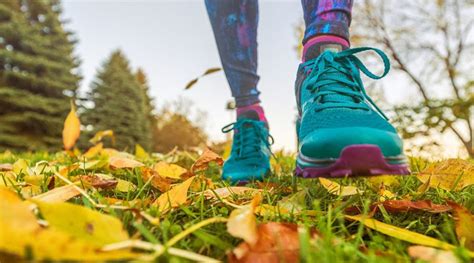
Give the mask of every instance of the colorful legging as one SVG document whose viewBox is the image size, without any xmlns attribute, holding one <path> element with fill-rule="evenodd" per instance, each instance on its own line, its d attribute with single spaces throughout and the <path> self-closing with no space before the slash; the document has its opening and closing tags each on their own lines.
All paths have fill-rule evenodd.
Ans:
<svg viewBox="0 0 474 263">
<path fill-rule="evenodd" d="M 257 41 L 258 9 L 258 0 L 205 0 L 208 13 L 214 33 L 222 64 L 237 107 L 243 107 L 260 102 L 257 86 L 259 79 L 257 72 Z M 317 35 L 334 35 L 349 40 L 349 26 L 351 19 L 352 0 L 301 0 L 303 8 L 306 28 L 303 43 Z"/>
</svg>

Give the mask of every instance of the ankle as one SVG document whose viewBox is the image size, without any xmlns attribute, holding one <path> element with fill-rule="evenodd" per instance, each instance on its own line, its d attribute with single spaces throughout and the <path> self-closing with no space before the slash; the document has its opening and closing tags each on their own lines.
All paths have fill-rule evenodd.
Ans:
<svg viewBox="0 0 474 263">
<path fill-rule="evenodd" d="M 302 61 L 304 62 L 315 58 L 319 55 L 326 50 L 333 50 L 337 52 L 346 49 L 350 47 L 349 41 L 344 38 L 338 36 L 332 35 L 319 35 L 310 39 L 304 44 L 303 49 Z"/>
<path fill-rule="evenodd" d="M 252 119 L 260 121 L 267 122 L 264 111 L 260 104 L 258 103 L 242 107 L 238 107 L 236 110 L 237 114 L 237 118 L 245 118 Z"/>
</svg>

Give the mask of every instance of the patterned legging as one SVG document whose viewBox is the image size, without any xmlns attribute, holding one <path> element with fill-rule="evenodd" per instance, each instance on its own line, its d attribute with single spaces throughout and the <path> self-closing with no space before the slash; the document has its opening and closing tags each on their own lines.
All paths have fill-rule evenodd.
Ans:
<svg viewBox="0 0 474 263">
<path fill-rule="evenodd" d="M 257 86 L 259 79 L 257 72 L 257 42 L 258 10 L 258 0 L 205 0 L 207 9 L 215 37 L 223 67 L 234 98 L 238 107 L 243 107 L 260 102 Z M 303 8 L 306 28 L 303 43 L 315 36 L 322 35 L 333 35 L 349 40 L 349 27 L 351 19 L 352 0 L 301 0 Z"/>
</svg>

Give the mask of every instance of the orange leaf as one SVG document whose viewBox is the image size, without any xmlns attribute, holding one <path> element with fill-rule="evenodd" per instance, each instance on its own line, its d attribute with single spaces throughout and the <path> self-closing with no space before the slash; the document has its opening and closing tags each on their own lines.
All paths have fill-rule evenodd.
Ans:
<svg viewBox="0 0 474 263">
<path fill-rule="evenodd" d="M 249 262 L 269 263 L 276 262 L 299 262 L 300 244 L 296 224 L 270 222 L 269 223 L 261 224 L 257 227 L 258 238 L 256 242 L 253 246 L 245 242 L 243 242 L 228 255 L 229 262 L 240 262 L 238 263 Z"/>
<path fill-rule="evenodd" d="M 406 212 L 414 210 L 419 210 L 432 213 L 440 213 L 450 211 L 451 207 L 447 205 L 434 204 L 429 200 L 409 201 L 411 200 L 390 200 L 379 203 L 389 212 Z"/>
<path fill-rule="evenodd" d="M 464 242 L 464 246 L 470 250 L 474 250 L 474 233 L 473 229 L 474 221 L 474 215 L 469 212 L 466 208 L 459 205 L 453 202 L 448 202 L 451 207 L 453 208 L 453 212 L 455 224 L 455 228 L 458 239 L 462 245 Z"/>
<path fill-rule="evenodd" d="M 152 178 L 150 182 L 152 186 L 158 189 L 162 192 L 164 192 L 168 191 L 171 187 L 172 180 L 162 177 L 155 171 L 147 167 L 143 167 L 142 170 L 142 174 L 141 172 L 144 181 L 146 182 L 150 180 L 150 178 Z"/>
<path fill-rule="evenodd" d="M 196 161 L 193 165 L 191 169 L 194 172 L 205 170 L 208 168 L 210 162 L 215 162 L 219 165 L 222 166 L 224 161 L 223 160 L 220 156 L 209 149 L 206 149 Z"/>
<path fill-rule="evenodd" d="M 80 135 L 80 121 L 76 114 L 75 109 L 76 111 L 75 106 L 71 100 L 71 108 L 70 112 L 66 118 L 62 134 L 63 138 L 63 143 L 65 150 L 69 150 L 73 147 Z"/>
</svg>

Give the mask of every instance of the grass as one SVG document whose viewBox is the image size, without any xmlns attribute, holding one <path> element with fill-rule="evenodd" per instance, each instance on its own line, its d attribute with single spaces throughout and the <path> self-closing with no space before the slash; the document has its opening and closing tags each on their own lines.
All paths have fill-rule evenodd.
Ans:
<svg viewBox="0 0 474 263">
<path fill-rule="evenodd" d="M 355 206 L 366 212 L 370 205 L 380 200 L 378 188 L 367 178 L 349 178 L 334 180 L 343 185 L 357 186 L 364 193 L 357 195 L 343 197 L 331 194 L 316 180 L 296 178 L 292 176 L 294 165 L 294 156 L 278 153 L 272 163 L 276 172 L 264 182 L 276 186 L 271 192 L 267 187 L 263 191 L 263 204 L 279 205 L 283 199 L 304 190 L 303 200 L 292 202 L 304 208 L 302 213 L 292 212 L 288 213 L 266 214 L 258 217 L 258 222 L 293 222 L 303 227 L 299 234 L 301 249 L 301 259 L 306 262 L 411 262 L 406 249 L 411 244 L 369 229 L 358 223 L 346 220 L 343 215 L 346 208 Z M 137 186 L 137 190 L 124 193 L 113 190 L 92 190 L 88 192 L 93 199 L 100 202 L 107 197 L 130 201 L 140 201 L 138 208 L 152 216 L 160 218 L 160 223 L 154 226 L 146 220 L 139 218 L 131 211 L 116 210 L 107 208 L 101 210 L 120 219 L 131 237 L 159 244 L 163 244 L 193 225 L 213 217 L 228 217 L 234 208 L 220 201 L 208 200 L 196 192 L 205 190 L 208 184 L 201 182 L 200 189 L 193 188 L 189 195 L 189 203 L 162 215 L 150 203 L 162 193 L 142 179 L 141 170 L 137 168 L 112 170 L 105 168 L 90 170 L 78 169 L 68 175 L 72 179 L 81 174 L 98 173 L 112 174 L 116 177 L 133 183 Z M 380 221 L 426 235 L 458 246 L 455 252 L 458 257 L 466 262 L 471 262 L 466 249 L 462 248 L 457 240 L 452 216 L 448 213 L 435 214 L 426 212 L 390 213 L 382 209 L 375 214 L 374 218 Z M 438 204 L 451 200 L 466 207 L 469 211 L 474 211 L 474 185 L 457 192 L 435 188 L 419 193 L 418 188 L 422 185 L 415 175 L 428 164 L 420 159 L 411 159 L 411 167 L 414 175 L 397 177 L 398 183 L 387 188 L 399 199 L 430 200 Z M 198 229 L 177 242 L 173 247 L 191 251 L 220 260 L 225 260 L 227 252 L 242 242 L 228 234 L 225 223 L 214 223 Z M 45 153 L 30 153 L 12 154 L 8 152 L 0 155 L 0 163 L 13 163 L 19 159 L 26 159 L 32 168 L 37 162 L 45 160 L 60 165 L 71 165 L 79 160 L 64 153 L 49 154 Z M 197 156 L 194 152 L 177 152 L 167 156 L 160 155 L 141 160 L 149 167 L 160 160 L 165 160 L 189 169 Z M 219 179 L 221 169 L 216 165 L 211 165 L 203 174 L 212 180 L 215 187 L 224 187 L 229 184 Z M 187 262 L 183 259 L 165 254 L 157 259 L 158 262 Z M 252 196 L 241 195 L 232 197 L 229 202 L 243 204 L 251 200 Z M 95 209 L 87 199 L 80 196 L 68 201 Z M 316 241 L 309 238 L 310 229 L 317 229 L 323 238 Z M 47 180 L 45 179 L 37 184 L 42 193 L 48 190 Z M 17 178 L 18 183 L 27 180 L 25 173 Z M 248 187 L 259 188 L 263 184 L 251 183 Z M 44 179 L 54 175 L 44 170 Z M 21 188 L 16 188 L 20 195 Z M 2 174 L 0 181 L 6 177 Z M 23 191 L 24 196 L 29 194 Z"/>
</svg>

